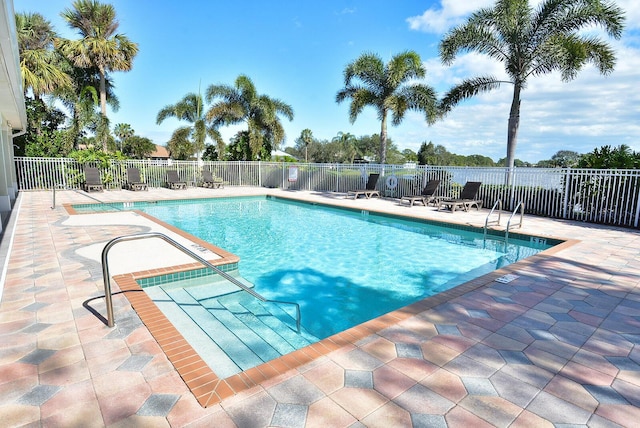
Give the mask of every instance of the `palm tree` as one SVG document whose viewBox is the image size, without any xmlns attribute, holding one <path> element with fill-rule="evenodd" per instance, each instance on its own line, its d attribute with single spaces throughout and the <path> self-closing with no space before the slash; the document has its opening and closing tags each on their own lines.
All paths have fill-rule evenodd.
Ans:
<svg viewBox="0 0 640 428">
<path fill-rule="evenodd" d="M 126 140 L 131 137 L 135 135 L 134 131 L 130 124 L 124 123 L 119 123 L 114 126 L 114 135 L 118 138 L 120 145 L 120 151 L 122 152 L 123 147 Z"/>
<path fill-rule="evenodd" d="M 507 182 L 511 184 L 511 173 L 514 163 L 520 117 L 520 97 L 528 78 L 559 71 L 564 81 L 572 80 L 586 63 L 593 63 L 604 76 L 614 69 L 615 57 L 613 49 L 606 43 L 591 34 L 580 33 L 580 30 L 596 25 L 603 27 L 610 37 L 620 39 L 624 26 L 624 12 L 611 2 L 600 0 L 545 0 L 534 10 L 527 0 L 498 0 L 492 8 L 481 9 L 471 15 L 467 22 L 451 30 L 442 40 L 439 47 L 442 62 L 447 65 L 453 62 L 458 52 L 475 51 L 501 61 L 510 80 L 504 82 L 493 76 L 484 76 L 467 79 L 450 90 L 441 101 L 442 112 L 447 112 L 461 101 L 477 94 L 499 88 L 502 83 L 513 84 L 513 95 L 508 122 L 507 153 Z"/>
<path fill-rule="evenodd" d="M 78 68 L 67 64 L 68 72 L 71 77 L 72 86 L 58 89 L 53 93 L 71 113 L 71 123 L 67 131 L 74 148 L 77 148 L 85 128 L 94 129 L 100 128 L 104 136 L 108 139 L 108 130 L 104 130 L 105 116 L 95 110 L 99 103 L 99 97 L 100 77 L 97 68 Z M 119 109 L 119 101 L 115 95 L 110 77 L 107 77 L 105 86 L 107 102 L 115 112 Z"/>
<path fill-rule="evenodd" d="M 191 152 L 189 156 L 196 152 L 199 159 L 202 151 L 204 150 L 206 137 L 208 136 L 220 146 L 224 145 L 220 134 L 215 126 L 208 126 L 205 117 L 203 99 L 201 94 L 189 93 L 175 104 L 166 106 L 160 110 L 157 116 L 157 124 L 162 123 L 166 118 L 173 117 L 190 123 L 191 125 L 178 128 L 173 134 L 169 143 L 169 149 L 174 148 L 173 152 L 180 152 L 182 158 L 187 146 L 191 146 Z M 219 150 L 219 154 L 223 152 Z"/>
<path fill-rule="evenodd" d="M 63 69 L 63 58 L 53 49 L 54 41 L 57 35 L 50 22 L 38 13 L 16 13 L 15 18 L 18 43 L 20 54 L 20 65 L 25 95 L 30 89 L 35 100 L 39 100 L 42 95 L 50 94 L 58 89 L 71 86 L 71 80 L 68 74 Z"/>
<path fill-rule="evenodd" d="M 355 158 L 358 154 L 357 142 L 357 138 L 353 134 L 349 133 L 344 133 L 340 131 L 331 141 L 335 143 L 339 146 L 340 150 L 340 156 L 343 162 L 349 161 L 349 163 L 353 164 Z"/>
<path fill-rule="evenodd" d="M 125 35 L 117 33 L 119 25 L 114 7 L 109 4 L 103 4 L 96 0 L 76 0 L 73 4 L 73 9 L 65 9 L 61 15 L 72 29 L 77 29 L 82 38 L 78 40 L 56 39 L 56 45 L 60 50 L 75 66 L 85 68 L 95 67 L 98 71 L 100 78 L 100 84 L 99 89 L 101 113 L 106 118 L 107 91 L 106 82 L 108 73 L 114 71 L 127 71 L 131 70 L 134 58 L 138 51 L 138 45 L 130 41 Z M 106 140 L 102 140 L 103 148 L 106 152 Z"/>
<path fill-rule="evenodd" d="M 277 149 L 280 143 L 284 140 L 285 134 L 282 124 L 278 115 L 282 114 L 290 120 L 293 120 L 293 110 L 291 106 L 280 100 L 259 94 L 250 78 L 245 75 L 239 75 L 235 82 L 234 86 L 224 85 L 210 85 L 206 92 L 207 101 L 211 102 L 217 98 L 222 98 L 217 103 L 213 104 L 206 114 L 207 119 L 213 122 L 214 126 L 246 123 L 249 137 L 249 144 L 253 158 L 270 155 L 271 149 Z"/>
<path fill-rule="evenodd" d="M 313 135 L 311 130 L 307 128 L 306 128 L 301 131 L 300 139 L 303 141 L 305 149 L 305 162 L 308 163 L 308 147 L 311 142 L 313 142 Z"/>
<path fill-rule="evenodd" d="M 359 58 L 347 65 L 344 71 L 345 87 L 336 94 L 336 102 L 340 103 L 347 98 L 351 98 L 350 111 L 350 122 L 354 123 L 357 117 L 366 106 L 372 106 L 377 110 L 378 118 L 381 122 L 380 143 L 380 163 L 386 163 L 387 141 L 387 114 L 392 113 L 392 125 L 399 125 L 402 121 L 407 110 L 424 111 L 426 119 L 429 124 L 435 122 L 437 115 L 437 98 L 434 89 L 425 84 L 409 83 L 412 79 L 424 78 L 426 71 L 418 54 L 412 50 L 395 55 L 386 65 L 378 55 L 371 53 L 362 54 Z"/>
</svg>

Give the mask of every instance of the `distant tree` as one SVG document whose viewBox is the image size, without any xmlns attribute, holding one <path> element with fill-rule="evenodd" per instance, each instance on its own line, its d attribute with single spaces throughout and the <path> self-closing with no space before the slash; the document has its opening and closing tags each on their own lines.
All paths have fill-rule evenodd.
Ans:
<svg viewBox="0 0 640 428">
<path fill-rule="evenodd" d="M 76 29 L 81 37 L 79 40 L 71 40 L 60 38 L 56 40 L 56 46 L 75 66 L 83 68 L 97 68 L 100 77 L 99 86 L 101 113 L 106 121 L 107 115 L 106 109 L 107 99 L 106 79 L 109 72 L 116 71 L 130 71 L 138 51 L 138 45 L 132 42 L 123 34 L 117 33 L 119 25 L 114 7 L 109 4 L 103 4 L 96 0 L 75 0 L 71 9 L 66 9 L 60 14 L 67 22 L 70 28 Z M 107 149 L 107 133 L 103 133 L 102 138 L 103 151 Z"/>
<path fill-rule="evenodd" d="M 514 166 L 517 167 L 529 167 L 533 166 L 530 162 L 519 160 L 521 159 L 514 159 Z M 505 157 L 500 159 L 496 162 L 496 166 L 506 167 L 507 165 L 507 158 Z"/>
<path fill-rule="evenodd" d="M 466 166 L 474 166 L 491 167 L 495 166 L 495 162 L 490 158 L 486 156 L 480 155 L 470 155 L 466 157 Z"/>
<path fill-rule="evenodd" d="M 124 144 L 128 138 L 133 137 L 135 133 L 130 124 L 124 123 L 119 123 L 114 126 L 114 135 L 116 136 L 120 151 L 123 151 Z M 152 149 L 151 153 L 154 151 Z"/>
<path fill-rule="evenodd" d="M 265 159 L 265 157 L 259 157 L 261 153 L 266 154 L 266 159 L 270 158 L 271 151 L 278 148 L 284 139 L 285 133 L 279 115 L 292 120 L 294 115 L 292 107 L 280 100 L 259 94 L 250 78 L 245 75 L 240 75 L 235 81 L 234 86 L 224 85 L 212 85 L 207 89 L 206 96 L 208 102 L 215 102 L 206 113 L 207 120 L 211 122 L 214 127 L 225 125 L 246 124 L 251 152 L 249 160 L 258 159 Z"/>
<path fill-rule="evenodd" d="M 513 96 L 509 115 L 507 143 L 507 167 L 512 168 L 515 164 L 515 152 L 520 119 L 521 91 L 525 88 L 528 78 L 559 71 L 564 81 L 572 80 L 586 63 L 593 63 L 604 76 L 613 70 L 615 63 L 614 51 L 609 45 L 590 33 L 580 31 L 596 25 L 603 27 L 612 38 L 619 39 L 624 28 L 624 11 L 608 0 L 543 0 L 534 12 L 528 0 L 497 0 L 493 7 L 480 9 L 471 15 L 465 23 L 449 31 L 439 44 L 440 56 L 444 64 L 451 64 L 459 52 L 475 51 L 502 62 L 509 77 L 509 81 L 503 81 L 493 76 L 484 76 L 466 79 L 449 91 L 441 102 L 441 112 L 447 112 L 464 99 L 498 88 L 504 83 L 513 84 Z M 511 174 L 507 175 L 507 183 L 511 182 Z"/>
<path fill-rule="evenodd" d="M 577 166 L 581 168 L 608 169 L 636 169 L 640 168 L 640 153 L 631 150 L 629 146 L 623 145 L 613 148 L 608 145 L 599 148 L 595 148 L 592 152 L 582 155 L 579 160 Z"/>
<path fill-rule="evenodd" d="M 578 162 L 581 156 L 580 154 L 574 151 L 562 150 L 555 153 L 551 158 L 553 165 L 559 167 L 571 167 L 575 166 Z"/>
<path fill-rule="evenodd" d="M 142 159 L 147 158 L 155 151 L 155 144 L 148 138 L 135 135 L 132 135 L 124 139 L 122 149 L 122 153 L 127 156 L 138 159 Z"/>
<path fill-rule="evenodd" d="M 437 97 L 434 89 L 428 85 L 410 82 L 425 77 L 426 71 L 419 55 L 413 51 L 408 51 L 395 55 L 386 65 L 378 55 L 371 53 L 362 54 L 359 58 L 347 65 L 344 71 L 344 88 L 339 91 L 336 96 L 336 102 L 340 103 L 347 99 L 351 99 L 349 116 L 352 124 L 366 106 L 373 106 L 376 110 L 381 124 L 379 161 L 384 164 L 387 160 L 387 123 L 388 115 L 392 113 L 392 125 L 399 125 L 402 121 L 407 110 L 413 110 L 423 112 L 428 123 L 433 123 L 437 115 Z"/>
<path fill-rule="evenodd" d="M 356 144 L 357 138 L 353 134 L 340 132 L 331 140 L 336 143 L 336 145 L 338 152 L 338 158 L 334 161 L 338 162 L 349 163 L 353 163 L 354 159 L 358 156 L 358 150 Z"/>
<path fill-rule="evenodd" d="M 220 134 L 215 125 L 208 124 L 205 115 L 205 110 L 203 102 L 203 98 L 200 94 L 192 93 L 188 93 L 180 100 L 175 104 L 165 106 L 158 112 L 155 123 L 160 124 L 168 118 L 172 117 L 190 124 L 176 129 L 171 137 L 172 145 L 182 147 L 185 151 L 187 145 L 191 145 L 190 156 L 196 153 L 198 157 L 205 148 L 205 141 L 207 136 L 218 145 L 220 153 L 224 143 Z"/>
<path fill-rule="evenodd" d="M 313 141 L 313 135 L 311 130 L 307 128 L 306 128 L 302 130 L 299 138 L 303 142 L 304 146 L 304 154 L 305 162 L 308 162 L 308 148 L 309 144 Z"/>
<path fill-rule="evenodd" d="M 405 158 L 407 162 L 416 162 L 418 161 L 418 157 L 416 153 L 410 149 L 404 149 L 403 151 L 402 149 L 402 154 Z"/>
</svg>

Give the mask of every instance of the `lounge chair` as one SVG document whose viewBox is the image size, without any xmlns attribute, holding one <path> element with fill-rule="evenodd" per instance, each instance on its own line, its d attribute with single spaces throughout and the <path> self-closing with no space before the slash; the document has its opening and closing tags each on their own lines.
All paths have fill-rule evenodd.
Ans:
<svg viewBox="0 0 640 428">
<path fill-rule="evenodd" d="M 173 169 L 169 169 L 168 171 L 167 169 L 167 186 L 171 189 L 186 189 L 187 187 L 187 183 L 179 178 L 177 171 Z"/>
<path fill-rule="evenodd" d="M 480 182 L 467 182 L 461 192 L 459 198 L 441 199 L 438 205 L 438 211 L 443 207 L 448 207 L 452 212 L 461 206 L 465 211 L 469 211 L 470 207 L 474 206 L 479 210 L 482 205 L 482 200 L 477 198 L 478 191 L 482 183 Z"/>
<path fill-rule="evenodd" d="M 99 168 L 95 167 L 88 167 L 88 166 L 84 168 L 85 181 L 83 185 L 85 192 L 95 191 L 93 190 L 103 192 L 103 184 L 101 180 Z"/>
<path fill-rule="evenodd" d="M 127 179 L 126 188 L 133 191 L 144 190 L 148 190 L 147 184 L 142 181 L 141 178 L 139 169 L 135 167 L 128 167 L 127 170 Z"/>
<path fill-rule="evenodd" d="M 409 204 L 409 206 L 413 206 L 415 202 L 421 202 L 425 207 L 428 203 L 436 201 L 436 197 L 434 195 L 440 183 L 440 180 L 429 180 L 420 195 L 406 195 L 401 198 L 400 203 L 406 200 Z"/>
<path fill-rule="evenodd" d="M 371 173 L 373 174 L 369 174 L 368 180 L 365 189 L 355 190 L 351 190 L 347 192 L 347 197 L 353 194 L 353 198 L 356 199 L 361 195 L 364 195 L 367 199 L 373 196 L 380 196 L 379 191 L 375 189 L 377 182 L 379 178 L 380 174 L 376 173 Z"/>
<path fill-rule="evenodd" d="M 222 188 L 224 187 L 224 183 L 222 179 L 221 178 L 213 177 L 211 171 L 206 169 L 203 169 L 202 173 L 203 183 L 202 181 L 202 186 L 208 188 Z"/>
</svg>

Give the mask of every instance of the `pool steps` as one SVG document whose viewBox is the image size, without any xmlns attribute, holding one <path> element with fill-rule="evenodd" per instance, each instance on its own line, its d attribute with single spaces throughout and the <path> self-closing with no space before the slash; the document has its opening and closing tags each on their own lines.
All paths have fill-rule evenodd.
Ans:
<svg viewBox="0 0 640 428">
<path fill-rule="evenodd" d="M 318 341 L 316 337 L 303 330 L 299 333 L 296 332 L 295 317 L 283 310 L 278 304 L 261 302 L 245 292 L 239 291 L 230 293 L 218 284 L 212 282 L 183 288 L 159 286 L 147 287 L 144 290 L 208 365 L 222 378 L 238 373 Z"/>
</svg>

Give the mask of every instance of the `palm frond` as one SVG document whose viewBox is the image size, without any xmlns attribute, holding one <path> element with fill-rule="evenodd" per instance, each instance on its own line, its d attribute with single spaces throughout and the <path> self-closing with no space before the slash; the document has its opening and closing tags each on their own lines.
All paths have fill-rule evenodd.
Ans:
<svg viewBox="0 0 640 428">
<path fill-rule="evenodd" d="M 483 76 L 465 80 L 448 91 L 439 103 L 439 110 L 441 114 L 446 114 L 457 104 L 464 100 L 472 97 L 480 93 L 487 92 L 500 87 L 501 83 L 510 83 L 508 82 L 500 81 L 492 76 Z"/>
</svg>

